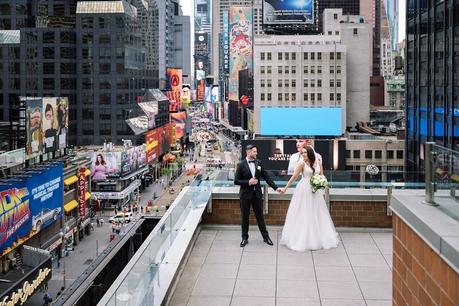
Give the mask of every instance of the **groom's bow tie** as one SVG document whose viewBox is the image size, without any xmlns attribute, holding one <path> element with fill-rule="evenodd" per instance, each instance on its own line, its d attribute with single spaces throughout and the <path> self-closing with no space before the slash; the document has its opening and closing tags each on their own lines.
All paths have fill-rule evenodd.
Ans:
<svg viewBox="0 0 459 306">
<path fill-rule="evenodd" d="M 254 163 L 253 159 L 251 162 L 250 160 L 247 162 L 252 163 Z"/>
</svg>

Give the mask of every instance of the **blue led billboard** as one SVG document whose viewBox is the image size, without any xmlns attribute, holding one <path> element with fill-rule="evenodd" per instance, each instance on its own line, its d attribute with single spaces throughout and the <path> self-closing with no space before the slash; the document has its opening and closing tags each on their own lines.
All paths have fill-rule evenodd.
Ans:
<svg viewBox="0 0 459 306">
<path fill-rule="evenodd" d="M 314 4 L 315 0 L 263 0 L 263 23 L 266 24 L 276 25 L 277 24 L 314 24 Z"/>
<path fill-rule="evenodd" d="M 300 107 L 285 108 L 279 107 L 262 107 L 260 111 L 260 134 L 264 136 L 339 136 L 343 134 L 343 112 L 342 108 L 322 107 L 324 108 Z"/>
<path fill-rule="evenodd" d="M 10 247 L 14 248 L 48 226 L 61 219 L 63 203 L 63 186 L 62 175 L 63 171 L 62 164 L 58 164 L 48 165 L 44 168 L 26 172 L 19 176 L 0 183 L 0 255 L 4 255 Z"/>
</svg>

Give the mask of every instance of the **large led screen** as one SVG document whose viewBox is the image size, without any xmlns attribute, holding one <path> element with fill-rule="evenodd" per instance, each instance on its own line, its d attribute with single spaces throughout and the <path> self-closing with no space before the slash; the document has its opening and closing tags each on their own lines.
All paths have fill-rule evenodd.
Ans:
<svg viewBox="0 0 459 306">
<path fill-rule="evenodd" d="M 264 136 L 338 136 L 343 134 L 343 118 L 342 109 L 338 107 L 334 108 L 329 107 L 317 108 L 308 108 L 304 107 L 286 108 L 277 107 L 273 108 L 269 107 L 262 107 L 260 113 L 260 134 Z"/>
<path fill-rule="evenodd" d="M 314 24 L 314 0 L 263 0 L 263 24 L 270 24 L 274 25 L 279 24 Z"/>
</svg>

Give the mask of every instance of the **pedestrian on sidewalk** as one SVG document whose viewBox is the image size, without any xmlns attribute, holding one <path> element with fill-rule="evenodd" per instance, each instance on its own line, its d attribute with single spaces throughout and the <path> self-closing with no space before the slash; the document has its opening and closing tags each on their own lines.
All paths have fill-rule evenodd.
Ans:
<svg viewBox="0 0 459 306">
<path fill-rule="evenodd" d="M 96 217 L 97 227 L 100 227 L 100 221 L 98 217 L 97 219 Z"/>
<path fill-rule="evenodd" d="M 46 292 L 43 298 L 44 302 L 44 305 L 51 305 L 52 299 L 51 295 L 47 292 Z"/>
<path fill-rule="evenodd" d="M 117 208 L 115 206 L 114 212 L 116 216 L 117 214 Z"/>
</svg>

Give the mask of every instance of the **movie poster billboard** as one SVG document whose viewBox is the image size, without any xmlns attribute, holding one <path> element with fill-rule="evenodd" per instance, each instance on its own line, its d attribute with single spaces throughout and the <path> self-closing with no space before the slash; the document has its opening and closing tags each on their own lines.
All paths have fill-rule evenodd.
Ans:
<svg viewBox="0 0 459 306">
<path fill-rule="evenodd" d="M 126 149 L 121 153 L 121 175 L 122 177 L 135 172 L 145 166 L 146 162 L 146 148 L 145 144 L 142 145 Z"/>
<path fill-rule="evenodd" d="M 229 11 L 229 30 L 230 36 L 229 40 L 230 58 L 230 68 L 229 77 L 228 96 L 229 100 L 238 101 L 239 97 L 238 86 L 239 88 L 239 71 L 246 69 L 252 70 L 253 66 L 252 31 L 252 9 L 249 7 L 231 7 Z"/>
<path fill-rule="evenodd" d="M 170 116 L 170 121 L 175 127 L 175 139 L 179 139 L 186 135 L 185 134 L 185 130 L 186 120 L 187 117 L 186 112 L 179 112 L 177 113 L 171 113 Z"/>
<path fill-rule="evenodd" d="M 62 179 L 63 171 L 62 163 L 56 163 L 54 164 L 48 164 L 44 167 L 40 169 L 34 169 L 33 173 L 23 175 L 10 180 L 5 180 L 0 183 L 0 199 L 1 203 L 0 218 L 0 255 L 4 255 L 45 228 L 57 221 L 61 220 L 63 207 L 63 183 Z"/>
<path fill-rule="evenodd" d="M 67 98 L 45 97 L 42 99 L 43 103 L 42 122 L 44 141 L 44 153 L 52 152 L 66 147 L 66 138 L 68 127 L 68 102 Z"/>
<path fill-rule="evenodd" d="M 150 131 L 145 134 L 146 150 L 146 163 L 150 163 L 155 160 L 159 157 L 159 130 L 157 129 L 153 129 L 155 130 Z"/>
<path fill-rule="evenodd" d="M 42 119 L 42 107 L 43 103 L 42 98 L 23 98 L 26 102 L 26 130 L 27 134 L 26 149 L 26 159 L 29 159 L 39 155 L 43 152 Z"/>
<path fill-rule="evenodd" d="M 109 152 L 101 150 L 88 153 L 91 160 L 92 181 L 104 181 L 111 177 L 119 177 L 121 173 L 121 151 Z"/>
<path fill-rule="evenodd" d="M 190 86 L 188 85 L 182 85 L 182 90 L 180 98 L 180 104 L 181 109 L 187 109 L 189 105 L 191 102 L 191 93 Z"/>
<path fill-rule="evenodd" d="M 158 152 L 159 150 L 159 155 L 162 155 L 168 153 L 170 149 L 171 145 L 173 141 L 172 128 L 172 124 L 170 123 L 166 125 L 159 128 L 158 129 L 158 135 L 159 147 Z"/>
<path fill-rule="evenodd" d="M 206 76 L 209 71 L 209 65 L 208 61 L 209 57 L 209 53 L 208 34 L 206 33 L 195 33 L 195 51 L 194 55 L 195 59 L 195 77 L 197 86 L 200 80 L 204 80 Z"/>
<path fill-rule="evenodd" d="M 304 0 L 300 1 L 296 0 L 263 0 L 263 23 L 269 25 L 292 24 L 314 24 L 314 8 L 315 0 Z"/>
</svg>

